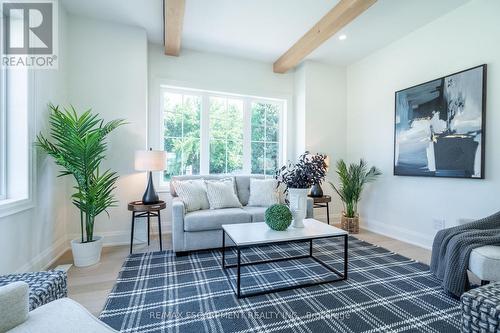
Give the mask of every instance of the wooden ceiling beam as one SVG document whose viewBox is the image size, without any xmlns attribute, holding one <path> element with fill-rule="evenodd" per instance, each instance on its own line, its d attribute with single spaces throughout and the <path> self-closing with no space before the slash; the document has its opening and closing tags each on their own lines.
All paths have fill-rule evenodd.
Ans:
<svg viewBox="0 0 500 333">
<path fill-rule="evenodd" d="M 177 56 L 179 55 L 181 47 L 181 42 L 183 23 L 185 7 L 185 0 L 164 0 L 164 35 L 165 53 L 166 55 Z"/>
<path fill-rule="evenodd" d="M 303 60 L 308 55 L 323 43 L 374 4 L 378 0 L 340 0 L 340 2 L 332 9 L 303 36 L 273 64 L 273 69 L 275 73 L 284 73 L 293 68 Z"/>
</svg>

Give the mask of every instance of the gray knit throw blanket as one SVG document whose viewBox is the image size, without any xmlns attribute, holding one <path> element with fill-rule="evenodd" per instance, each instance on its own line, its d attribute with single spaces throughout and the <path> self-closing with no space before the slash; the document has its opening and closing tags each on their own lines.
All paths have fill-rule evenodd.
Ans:
<svg viewBox="0 0 500 333">
<path fill-rule="evenodd" d="M 469 282 L 467 272 L 470 253 L 475 248 L 487 245 L 500 245 L 500 211 L 488 217 L 466 224 L 442 230 L 437 233 L 434 239 L 432 250 L 430 269 L 433 274 L 442 281 L 442 285 L 445 291 L 457 297 L 469 289 Z"/>
</svg>

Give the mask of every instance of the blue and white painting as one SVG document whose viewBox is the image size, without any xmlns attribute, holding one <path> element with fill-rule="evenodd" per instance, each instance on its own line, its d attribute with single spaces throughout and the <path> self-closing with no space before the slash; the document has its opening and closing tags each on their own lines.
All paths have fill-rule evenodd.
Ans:
<svg viewBox="0 0 500 333">
<path fill-rule="evenodd" d="M 396 92 L 396 98 L 394 168 L 394 175 L 472 178 L 484 178 L 484 139 L 486 64 Z"/>
</svg>

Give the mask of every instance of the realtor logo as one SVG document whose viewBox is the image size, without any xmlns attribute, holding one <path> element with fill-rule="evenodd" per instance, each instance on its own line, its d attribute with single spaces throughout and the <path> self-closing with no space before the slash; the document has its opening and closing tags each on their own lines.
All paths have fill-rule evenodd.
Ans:
<svg viewBox="0 0 500 333">
<path fill-rule="evenodd" d="M 0 0 L 2 4 L 2 66 L 7 66 L 11 67 L 20 66 L 24 66 L 38 68 L 57 68 L 57 3 L 53 0 L 38 1 L 36 0 L 25 1 L 21 0 Z"/>
</svg>

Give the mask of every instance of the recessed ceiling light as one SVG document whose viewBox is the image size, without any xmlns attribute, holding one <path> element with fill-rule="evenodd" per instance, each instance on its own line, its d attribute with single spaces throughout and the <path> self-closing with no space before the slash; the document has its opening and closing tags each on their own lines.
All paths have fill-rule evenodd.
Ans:
<svg viewBox="0 0 500 333">
<path fill-rule="evenodd" d="M 337 38 L 340 40 L 344 40 L 348 37 L 344 34 L 341 35 Z"/>
</svg>

